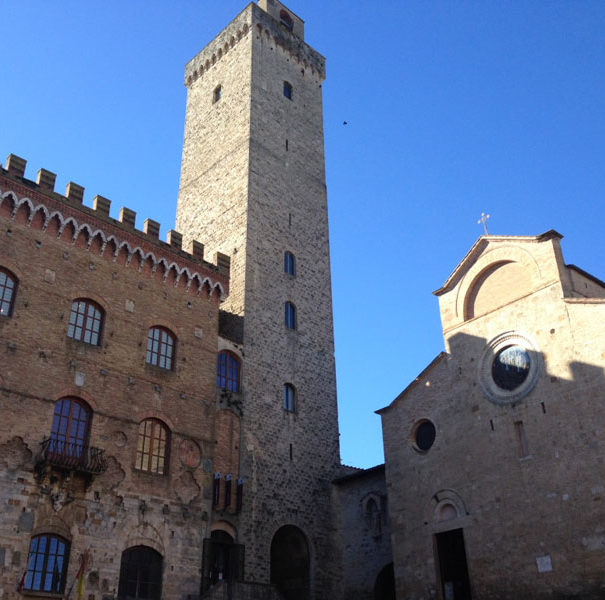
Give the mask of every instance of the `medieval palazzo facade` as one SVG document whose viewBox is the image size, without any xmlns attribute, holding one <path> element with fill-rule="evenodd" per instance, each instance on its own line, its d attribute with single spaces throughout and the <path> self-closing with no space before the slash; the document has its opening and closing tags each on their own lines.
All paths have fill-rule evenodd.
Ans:
<svg viewBox="0 0 605 600">
<path fill-rule="evenodd" d="M 122 207 L 118 219 L 110 217 L 110 200 L 96 195 L 91 209 L 83 204 L 84 188 L 72 182 L 62 194 L 55 191 L 55 174 L 41 168 L 35 181 L 25 177 L 26 161 L 11 154 L 0 174 L 0 335 L 2 341 L 0 447 L 0 598 L 85 596 L 90 600 L 138 598 L 259 597 L 292 600 L 330 599 L 342 596 L 340 512 L 333 480 L 352 471 L 340 466 L 338 434 L 322 110 L 323 57 L 304 42 L 304 22 L 276 0 L 260 0 L 249 5 L 186 66 L 187 105 L 177 223 L 164 242 L 159 239 L 159 224 L 148 219 L 139 231 L 134 211 Z M 358 511 L 373 510 L 362 531 L 388 548 L 382 478 L 378 478 L 371 503 L 355 478 Z M 371 596 L 372 584 L 358 578 L 351 597 Z"/>
</svg>

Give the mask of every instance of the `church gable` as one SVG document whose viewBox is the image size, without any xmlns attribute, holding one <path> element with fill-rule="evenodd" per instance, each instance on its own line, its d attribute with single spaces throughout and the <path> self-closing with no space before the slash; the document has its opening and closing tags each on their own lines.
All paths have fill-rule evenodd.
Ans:
<svg viewBox="0 0 605 600">
<path fill-rule="evenodd" d="M 559 246 L 560 235 L 553 230 L 539 236 L 482 236 L 440 289 L 434 292 L 439 298 L 443 329 L 446 331 L 472 319 L 483 316 L 531 294 L 544 287 L 560 281 L 564 267 Z"/>
</svg>

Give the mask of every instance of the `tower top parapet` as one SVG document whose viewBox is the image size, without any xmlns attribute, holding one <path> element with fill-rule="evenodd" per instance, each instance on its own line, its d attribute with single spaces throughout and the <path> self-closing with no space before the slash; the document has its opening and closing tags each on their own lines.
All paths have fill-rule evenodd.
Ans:
<svg viewBox="0 0 605 600">
<path fill-rule="evenodd" d="M 210 42 L 186 64 L 184 83 L 188 87 L 196 80 L 210 71 L 225 55 L 250 34 L 266 36 L 285 51 L 304 69 L 318 76 L 322 82 L 325 78 L 325 58 L 304 42 L 304 22 L 298 17 L 288 10 L 277 0 L 260 0 L 258 5 L 251 3 L 236 17 Z M 291 28 L 287 19 L 291 19 Z"/>
<path fill-rule="evenodd" d="M 304 41 L 304 21 L 297 16 L 278 0 L 258 0 L 258 6 L 263 10 L 270 15 L 277 21 L 287 30 Z"/>
</svg>

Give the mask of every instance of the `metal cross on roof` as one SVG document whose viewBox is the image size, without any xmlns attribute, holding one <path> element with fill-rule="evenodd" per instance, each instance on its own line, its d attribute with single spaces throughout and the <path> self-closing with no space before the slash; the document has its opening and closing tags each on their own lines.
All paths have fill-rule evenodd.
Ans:
<svg viewBox="0 0 605 600">
<path fill-rule="evenodd" d="M 489 220 L 490 216 L 490 215 L 482 212 L 481 214 L 481 218 L 476 222 L 479 224 L 483 224 L 485 235 L 489 235 L 488 234 L 486 223 L 488 218 Z"/>
</svg>

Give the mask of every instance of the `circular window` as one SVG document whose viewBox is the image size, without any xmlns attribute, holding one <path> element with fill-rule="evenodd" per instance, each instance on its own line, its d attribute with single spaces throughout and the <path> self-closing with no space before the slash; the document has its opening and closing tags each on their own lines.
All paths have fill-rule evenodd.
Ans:
<svg viewBox="0 0 605 600">
<path fill-rule="evenodd" d="M 421 452 L 426 452 L 431 448 L 434 443 L 436 435 L 436 429 L 433 423 L 425 419 L 416 425 L 413 431 L 413 437 L 414 447 Z"/>
<path fill-rule="evenodd" d="M 541 369 L 541 355 L 535 343 L 526 335 L 516 332 L 507 332 L 493 339 L 487 346 L 479 363 L 479 379 L 484 393 L 489 400 L 498 404 L 510 404 L 516 402 L 529 393 L 537 382 Z"/>
<path fill-rule="evenodd" d="M 526 349 L 518 345 L 512 345 L 504 348 L 497 353 L 492 363 L 492 377 L 497 386 L 505 390 L 513 390 L 519 387 L 526 379 L 529 373 L 531 363 L 529 354 Z"/>
</svg>

